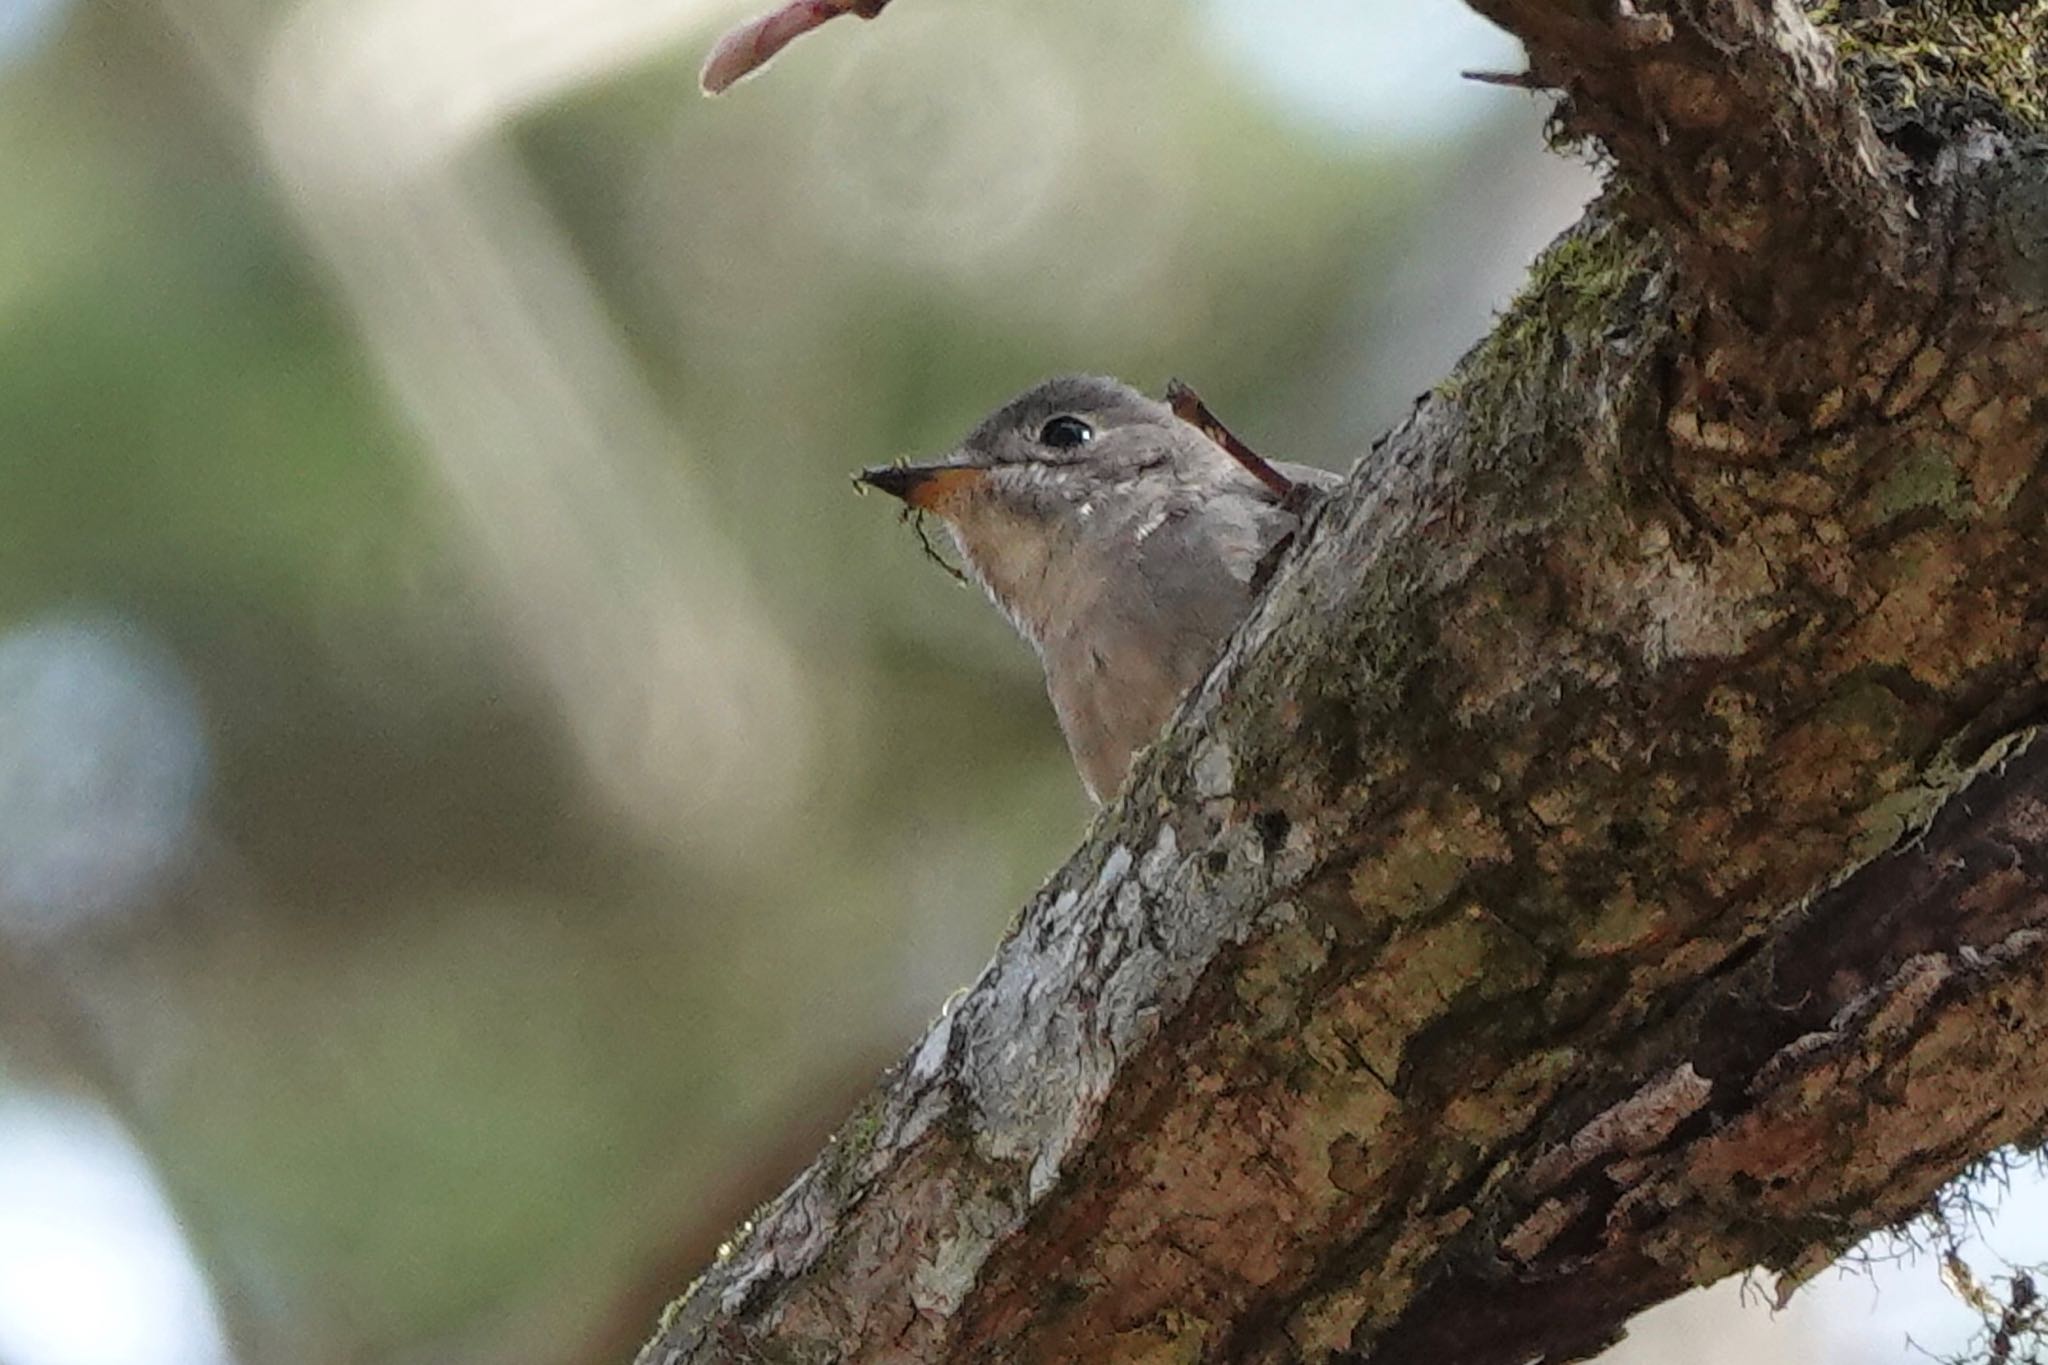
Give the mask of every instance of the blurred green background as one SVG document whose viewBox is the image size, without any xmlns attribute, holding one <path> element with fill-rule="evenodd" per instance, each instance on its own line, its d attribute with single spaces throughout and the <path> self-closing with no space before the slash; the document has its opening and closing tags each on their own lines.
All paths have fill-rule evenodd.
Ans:
<svg viewBox="0 0 2048 1365">
<path fill-rule="evenodd" d="M 0 1364 L 622 1361 L 734 1223 L 782 1184 L 951 991 L 973 979 L 1016 907 L 1077 841 L 1089 816 L 1027 653 L 990 609 L 929 566 L 886 505 L 853 497 L 846 472 L 903 453 L 941 451 L 985 410 L 1048 373 L 1100 370 L 1153 389 L 1178 374 L 1265 452 L 1343 468 L 1480 333 L 1539 245 L 1577 213 L 1591 174 L 1541 152 L 1539 106 L 1458 80 L 1459 65 L 1513 66 L 1514 49 L 1455 5 L 1333 0 L 902 0 L 877 24 L 837 23 L 719 102 L 696 95 L 693 64 L 737 7 L 700 0 L 0 0 L 0 1149 Z"/>
</svg>

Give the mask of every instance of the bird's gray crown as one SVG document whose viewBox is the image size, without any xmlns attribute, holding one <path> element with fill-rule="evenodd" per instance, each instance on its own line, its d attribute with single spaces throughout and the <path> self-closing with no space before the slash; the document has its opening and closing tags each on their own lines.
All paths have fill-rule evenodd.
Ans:
<svg viewBox="0 0 2048 1365">
<path fill-rule="evenodd" d="M 1021 434 L 1028 439 L 1052 418 L 1069 414 L 1081 417 L 1101 428 L 1143 424 L 1173 424 L 1176 420 L 1165 405 L 1116 380 L 1098 376 L 1074 375 L 1047 380 L 1013 400 L 986 418 L 968 436 L 962 448 L 984 453 L 997 460 L 1025 458 L 1029 453 L 1043 459 L 1045 453 L 1007 439 Z"/>
</svg>

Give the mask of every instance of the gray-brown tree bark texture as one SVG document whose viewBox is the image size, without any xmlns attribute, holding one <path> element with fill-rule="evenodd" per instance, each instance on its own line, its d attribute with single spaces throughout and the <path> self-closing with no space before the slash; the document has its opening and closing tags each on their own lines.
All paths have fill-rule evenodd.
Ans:
<svg viewBox="0 0 2048 1365">
<path fill-rule="evenodd" d="M 1526 43 L 1531 82 L 1558 91 L 1560 127 L 1612 159 L 1610 192 L 1538 264 L 1524 298 L 1444 384 L 1359 462 L 1208 679 L 995 955 L 815 1162 L 674 1305 L 640 1362 L 1214 1361 L 1477 1365 L 1582 1357 L 1652 1303 L 1758 1265 L 1797 1283 L 1861 1235 L 1908 1217 L 1986 1152 L 2042 1142 L 2048 1110 L 2048 520 L 2048 144 L 2042 139 L 2048 3 L 1977 0 L 1472 0 Z"/>
</svg>

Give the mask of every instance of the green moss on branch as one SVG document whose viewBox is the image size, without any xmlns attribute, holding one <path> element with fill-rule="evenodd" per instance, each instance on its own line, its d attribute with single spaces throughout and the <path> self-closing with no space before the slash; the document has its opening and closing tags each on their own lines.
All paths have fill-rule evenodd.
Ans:
<svg viewBox="0 0 2048 1365">
<path fill-rule="evenodd" d="M 2048 126 L 2048 0 L 1900 0 L 1808 0 L 1808 14 L 1837 40 L 1844 62 L 1870 102 L 1881 126 L 1910 116 L 1946 128 L 1958 118 L 2004 117 L 2015 125 L 2038 130 Z"/>
</svg>

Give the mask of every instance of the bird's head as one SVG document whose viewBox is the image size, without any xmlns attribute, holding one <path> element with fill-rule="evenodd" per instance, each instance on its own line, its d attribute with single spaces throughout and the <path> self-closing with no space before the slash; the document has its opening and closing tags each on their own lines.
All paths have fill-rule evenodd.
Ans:
<svg viewBox="0 0 2048 1365">
<path fill-rule="evenodd" d="M 1209 438 L 1161 404 L 1112 379 L 1068 376 L 1043 383 L 1007 404 L 981 423 L 953 452 L 933 463 L 884 466 L 863 470 L 857 478 L 943 520 L 975 576 L 1028 636 L 1041 639 L 1041 627 L 1129 560 L 1128 551 L 1169 517 L 1219 492 L 1257 493 L 1256 482 Z"/>
</svg>

